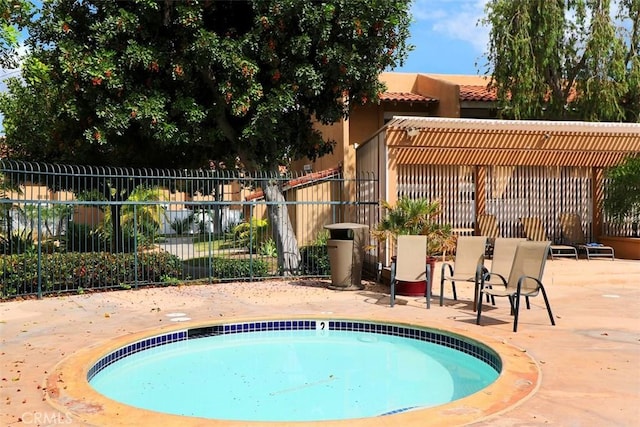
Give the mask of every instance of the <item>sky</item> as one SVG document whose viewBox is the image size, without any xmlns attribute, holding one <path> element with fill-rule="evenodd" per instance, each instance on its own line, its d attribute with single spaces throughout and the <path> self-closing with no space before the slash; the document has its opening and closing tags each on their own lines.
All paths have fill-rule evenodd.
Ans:
<svg viewBox="0 0 640 427">
<path fill-rule="evenodd" d="M 392 70 L 396 72 L 418 72 L 436 74 L 456 74 L 479 75 L 485 74 L 486 62 L 484 55 L 487 50 L 489 35 L 489 28 L 480 26 L 477 21 L 484 16 L 484 7 L 488 0 L 413 0 L 411 11 L 413 22 L 410 28 L 410 38 L 408 43 L 414 45 L 415 49 L 409 53 L 408 59 L 403 66 Z"/>
</svg>

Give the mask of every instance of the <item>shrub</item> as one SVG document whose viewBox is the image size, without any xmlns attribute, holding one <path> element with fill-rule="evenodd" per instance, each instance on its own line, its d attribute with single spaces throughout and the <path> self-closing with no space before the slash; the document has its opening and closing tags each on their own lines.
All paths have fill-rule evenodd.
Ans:
<svg viewBox="0 0 640 427">
<path fill-rule="evenodd" d="M 126 284 L 143 284 L 161 283 L 170 277 L 182 279 L 182 264 L 179 258 L 168 253 L 137 253 L 137 261 L 134 253 L 115 254 L 104 252 L 81 253 L 74 252 L 70 253 L 43 254 L 40 275 L 43 294 L 83 290 L 116 288 Z M 19 295 L 32 295 L 38 292 L 38 263 L 36 254 L 22 254 L 16 255 L 0 256 L 0 271 L 2 271 L 2 283 L 0 293 L 3 297 Z"/>
<path fill-rule="evenodd" d="M 188 233 L 191 229 L 194 222 L 194 214 L 192 211 L 187 217 L 183 218 L 177 218 L 171 221 L 171 227 L 178 235 L 182 235 Z"/>
<path fill-rule="evenodd" d="M 300 249 L 302 273 L 306 275 L 314 275 L 322 276 L 330 274 L 330 269 L 328 252 L 327 247 L 327 241 L 329 237 L 329 233 L 325 230 L 319 234 L 311 245 L 305 246 Z"/>
<path fill-rule="evenodd" d="M 69 252 L 94 252 L 103 250 L 107 250 L 110 246 L 110 241 L 107 239 L 96 229 L 90 225 L 72 222 L 69 222 L 66 234 L 65 234 L 64 238 L 66 250 Z"/>
<path fill-rule="evenodd" d="M 243 222 L 235 226 L 232 231 L 235 239 L 241 246 L 245 247 L 254 253 L 268 237 L 268 220 L 252 218 L 250 222 Z"/>
<path fill-rule="evenodd" d="M 18 254 L 35 252 L 36 248 L 32 236 L 32 232 L 25 229 L 14 231 L 10 237 L 0 236 L 0 252 L 6 254 Z"/>
<path fill-rule="evenodd" d="M 638 227 L 640 220 L 640 155 L 636 156 L 629 156 L 620 164 L 608 170 L 607 175 L 608 181 L 605 193 L 604 208 L 607 213 L 612 216 L 613 220 L 622 223 L 627 218 L 632 224 L 632 228 L 634 233 L 634 237 L 637 237 Z"/>
<path fill-rule="evenodd" d="M 278 256 L 277 246 L 275 242 L 272 238 L 269 238 L 263 242 L 260 246 L 259 253 L 264 256 L 272 257 L 274 258 Z"/>
<path fill-rule="evenodd" d="M 261 260 L 253 259 L 254 260 L 242 259 L 220 258 L 213 258 L 213 267 L 214 277 L 222 279 L 228 279 L 254 277 L 264 277 L 268 275 L 268 267 L 267 263 Z"/>
</svg>

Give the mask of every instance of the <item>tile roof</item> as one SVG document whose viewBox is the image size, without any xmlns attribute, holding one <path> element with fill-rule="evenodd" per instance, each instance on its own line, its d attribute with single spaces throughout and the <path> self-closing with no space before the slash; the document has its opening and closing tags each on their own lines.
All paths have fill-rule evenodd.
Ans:
<svg viewBox="0 0 640 427">
<path fill-rule="evenodd" d="M 493 102 L 497 100 L 495 90 L 488 90 L 486 86 L 468 85 L 460 85 L 460 101 L 470 101 Z M 380 95 L 380 100 L 390 102 L 423 103 L 434 103 L 438 102 L 438 98 L 429 97 L 410 92 L 385 92 Z"/>
<path fill-rule="evenodd" d="M 298 187 L 303 185 L 312 184 L 325 179 L 332 177 L 341 173 L 342 168 L 339 166 L 321 171 L 309 173 L 298 177 L 295 177 L 285 183 L 282 190 L 286 190 Z M 249 201 L 263 198 L 264 194 L 263 190 L 259 189 L 254 192 L 246 196 L 244 200 Z"/>
<path fill-rule="evenodd" d="M 380 101 L 401 102 L 407 102 L 411 103 L 415 102 L 422 103 L 433 103 L 439 101 L 435 98 L 427 97 L 417 94 L 409 92 L 385 92 L 380 95 Z"/>
<path fill-rule="evenodd" d="M 489 102 L 493 102 L 497 101 L 497 95 L 495 89 L 488 89 L 487 86 L 471 85 L 460 85 L 460 101 L 472 101 Z M 567 99 L 568 103 L 574 101 L 576 97 L 576 92 L 574 88 L 572 88 Z"/>
<path fill-rule="evenodd" d="M 496 91 L 492 89 L 487 89 L 487 86 L 465 85 L 460 85 L 460 101 L 471 101 L 490 102 L 494 102 L 497 100 Z"/>
</svg>

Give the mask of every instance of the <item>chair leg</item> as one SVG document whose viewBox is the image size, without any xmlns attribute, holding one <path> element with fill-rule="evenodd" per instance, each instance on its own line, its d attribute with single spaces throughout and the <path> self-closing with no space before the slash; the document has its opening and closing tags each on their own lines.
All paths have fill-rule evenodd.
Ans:
<svg viewBox="0 0 640 427">
<path fill-rule="evenodd" d="M 551 323 L 554 327 L 555 325 L 555 323 L 550 306 L 547 296 L 546 292 L 543 286 L 540 286 L 542 293 Z"/>
<path fill-rule="evenodd" d="M 486 299 L 487 303 L 491 302 L 494 307 L 495 305 L 495 297 L 492 295 L 486 294 Z M 492 286 L 491 285 L 487 285 L 487 288 L 492 288 Z"/>
<path fill-rule="evenodd" d="M 396 274 L 395 276 L 396 269 L 396 266 L 394 262 L 391 266 L 391 270 L 390 275 L 391 273 L 390 282 L 390 307 L 394 307 L 395 297 Z"/>
<path fill-rule="evenodd" d="M 481 294 L 478 300 L 477 315 L 476 324 L 479 325 L 480 325 L 480 321 L 482 308 L 482 297 Z"/>
<path fill-rule="evenodd" d="M 444 292 L 444 287 L 445 277 L 453 277 L 453 270 L 452 266 L 444 262 L 441 267 L 440 286 L 440 306 L 443 306 Z M 455 281 L 451 280 L 452 284 L 453 294 L 454 300 L 457 300 L 455 285 Z M 446 275 L 448 270 L 448 276 Z"/>
<path fill-rule="evenodd" d="M 514 317 L 514 321 L 513 332 L 517 332 L 518 320 L 519 313 L 520 297 L 517 293 L 514 297 L 515 298 L 514 305 L 514 312 L 515 310 Z"/>
<path fill-rule="evenodd" d="M 425 292 L 425 296 L 427 299 L 427 309 L 431 309 L 431 265 L 427 264 L 427 266 L 425 270 L 427 277 L 426 284 L 427 286 Z"/>
<path fill-rule="evenodd" d="M 526 306 L 527 309 L 530 309 L 530 301 L 528 296 L 525 296 Z"/>
<path fill-rule="evenodd" d="M 395 297 L 395 279 L 393 279 L 391 280 L 390 289 L 390 307 L 394 307 Z"/>
<path fill-rule="evenodd" d="M 432 292 L 431 291 L 431 284 L 429 279 L 427 279 L 425 295 L 426 301 L 426 308 L 429 309 L 430 309 L 431 297 Z"/>
</svg>

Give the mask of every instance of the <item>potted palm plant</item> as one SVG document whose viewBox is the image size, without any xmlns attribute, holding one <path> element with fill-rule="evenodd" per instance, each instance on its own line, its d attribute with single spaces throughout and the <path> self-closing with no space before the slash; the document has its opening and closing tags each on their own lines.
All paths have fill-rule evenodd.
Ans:
<svg viewBox="0 0 640 427">
<path fill-rule="evenodd" d="M 602 243 L 615 248 L 616 258 L 640 259 L 640 236 L 639 232 L 640 216 L 640 155 L 628 156 L 623 162 L 607 171 L 607 182 L 604 203 L 605 212 L 619 225 L 616 236 L 601 236 L 599 239 Z M 628 226 L 629 222 L 631 226 L 629 230 Z"/>
<path fill-rule="evenodd" d="M 394 248 L 398 235 L 427 235 L 427 262 L 431 264 L 431 272 L 432 276 L 435 268 L 436 255 L 455 248 L 455 236 L 451 233 L 451 225 L 439 223 L 437 219 L 441 213 L 441 204 L 439 200 L 433 201 L 423 198 L 412 199 L 406 196 L 401 198 L 393 205 L 384 200 L 380 202 L 383 210 L 382 219 L 371 232 L 374 239 L 379 243 L 383 243 L 390 239 Z M 425 284 L 423 280 L 419 282 L 398 282 L 396 290 L 397 294 L 408 296 L 421 296 L 425 294 Z M 433 282 L 433 275 L 430 281 Z"/>
</svg>

